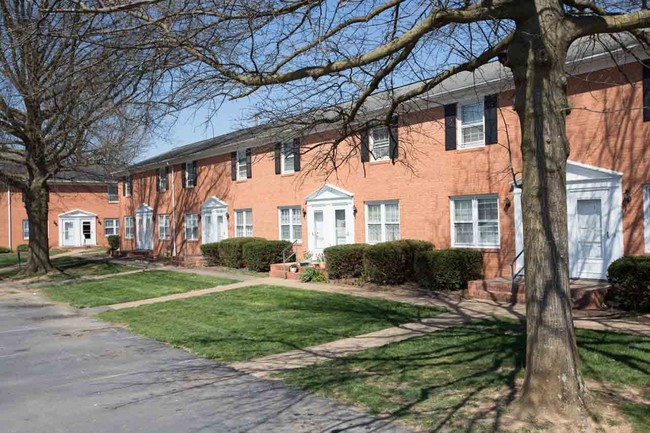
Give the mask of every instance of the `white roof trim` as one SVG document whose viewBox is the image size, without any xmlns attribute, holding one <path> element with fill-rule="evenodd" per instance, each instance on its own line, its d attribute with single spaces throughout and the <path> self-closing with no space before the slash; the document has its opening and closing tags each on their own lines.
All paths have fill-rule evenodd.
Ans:
<svg viewBox="0 0 650 433">
<path fill-rule="evenodd" d="M 226 207 L 228 206 L 226 202 L 220 199 L 215 196 L 210 196 L 212 197 L 207 198 L 201 206 L 202 209 L 207 208 L 213 208 Z"/>
<path fill-rule="evenodd" d="M 151 208 L 148 204 L 144 203 L 141 203 L 136 210 L 136 213 L 144 213 L 153 212 L 153 208 Z"/>
<path fill-rule="evenodd" d="M 305 198 L 306 201 L 322 200 L 343 199 L 351 199 L 355 196 L 353 193 L 336 186 L 329 184 L 325 184 L 325 185 Z"/>
<path fill-rule="evenodd" d="M 69 211 L 58 215 L 59 218 L 72 217 L 97 217 L 97 214 L 96 214 L 79 209 L 75 209 L 70 211 Z"/>
<path fill-rule="evenodd" d="M 571 184 L 589 182 L 619 182 L 623 175 L 622 173 L 612 170 L 600 167 L 585 164 L 573 161 L 567 161 L 567 171 L 566 176 L 567 184 Z"/>
</svg>

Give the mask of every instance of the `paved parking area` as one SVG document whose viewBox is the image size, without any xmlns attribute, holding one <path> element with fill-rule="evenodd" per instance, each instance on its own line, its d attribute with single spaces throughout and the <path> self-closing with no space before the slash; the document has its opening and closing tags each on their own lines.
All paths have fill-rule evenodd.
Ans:
<svg viewBox="0 0 650 433">
<path fill-rule="evenodd" d="M 126 331 L 82 314 L 71 308 L 51 303 L 41 296 L 23 292 L 11 292 L 0 288 L 0 424 L 2 433 L 46 433 L 189 432 L 406 432 L 401 427 L 385 423 L 346 406 L 285 386 L 282 382 L 259 379 L 151 340 L 135 336 Z"/>
</svg>

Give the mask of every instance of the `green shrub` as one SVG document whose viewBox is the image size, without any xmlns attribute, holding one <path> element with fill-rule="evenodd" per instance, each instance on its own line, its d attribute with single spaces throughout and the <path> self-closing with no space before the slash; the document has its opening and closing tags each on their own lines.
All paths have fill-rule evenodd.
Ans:
<svg viewBox="0 0 650 433">
<path fill-rule="evenodd" d="M 27 244 L 20 244 L 16 249 L 17 253 L 18 252 L 24 253 L 29 251 L 29 245 Z"/>
<path fill-rule="evenodd" d="M 369 246 L 364 252 L 363 257 L 363 263 L 364 275 L 369 282 L 380 284 L 401 284 L 409 280 L 415 280 L 414 271 L 415 255 L 421 251 L 429 251 L 433 249 L 433 245 L 431 242 L 415 240 L 396 240 L 377 244 Z"/>
<path fill-rule="evenodd" d="M 330 279 L 352 278 L 356 278 L 361 276 L 363 272 L 363 251 L 369 246 L 366 244 L 348 244 L 329 247 L 324 250 L 324 255 L 328 273 Z"/>
<path fill-rule="evenodd" d="M 477 250 L 467 249 L 449 249 L 445 250 L 425 251 L 418 252 L 415 257 L 415 275 L 418 282 L 422 287 L 432 290 L 456 290 L 466 288 L 469 280 L 483 279 L 483 260 L 481 252 Z"/>
<path fill-rule="evenodd" d="M 313 267 L 308 267 L 303 269 L 300 275 L 300 280 L 303 282 L 325 282 L 328 280 L 325 276 L 320 270 Z"/>
<path fill-rule="evenodd" d="M 11 249 L 6 247 L 1 247 L 0 245 L 0 254 L 11 253 L 12 251 Z"/>
<path fill-rule="evenodd" d="M 642 312 L 644 313 L 650 311 L 650 257 L 646 256 L 625 256 L 616 260 L 609 265 L 607 278 L 611 285 L 607 292 L 605 299 L 610 306 L 630 311 Z"/>
<path fill-rule="evenodd" d="M 247 243 L 260 240 L 264 240 L 263 238 L 247 237 L 238 238 L 227 239 L 211 244 L 206 244 L 202 246 L 202 251 L 208 262 L 214 265 L 223 266 L 233 268 L 244 268 L 243 251 L 243 246 Z"/>
<path fill-rule="evenodd" d="M 242 249 L 242 254 L 244 266 L 253 271 L 262 272 L 269 272 L 271 263 L 281 263 L 283 258 L 282 252 L 285 251 L 287 256 L 291 254 L 291 242 L 278 240 L 257 240 L 243 244 Z"/>
<path fill-rule="evenodd" d="M 119 249 L 120 247 L 120 236 L 118 235 L 111 235 L 107 238 L 109 246 L 109 247 L 111 251 L 115 251 Z"/>
</svg>

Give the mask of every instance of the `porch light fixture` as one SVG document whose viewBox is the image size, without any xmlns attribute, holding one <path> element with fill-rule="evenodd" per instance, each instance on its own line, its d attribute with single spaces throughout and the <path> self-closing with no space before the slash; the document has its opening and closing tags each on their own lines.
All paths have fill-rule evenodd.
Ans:
<svg viewBox="0 0 650 433">
<path fill-rule="evenodd" d="M 509 209 L 511 205 L 511 200 L 506 196 L 504 201 L 504 205 L 505 209 Z"/>
<path fill-rule="evenodd" d="M 623 204 L 627 206 L 631 201 L 632 199 L 630 191 L 630 189 L 629 188 L 624 191 L 623 200 Z"/>
<path fill-rule="evenodd" d="M 353 205 L 353 215 L 356 217 L 358 211 L 356 205 Z"/>
<path fill-rule="evenodd" d="M 306 218 L 307 212 L 305 208 L 303 206 L 301 209 L 303 217 L 304 218 Z"/>
<path fill-rule="evenodd" d="M 226 212 L 225 215 L 227 220 L 231 219 L 230 218 L 230 213 Z"/>
</svg>

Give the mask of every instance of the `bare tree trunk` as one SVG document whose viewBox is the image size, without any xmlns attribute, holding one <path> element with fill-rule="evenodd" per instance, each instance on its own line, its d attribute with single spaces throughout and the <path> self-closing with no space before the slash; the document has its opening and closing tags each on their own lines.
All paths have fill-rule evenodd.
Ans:
<svg viewBox="0 0 650 433">
<path fill-rule="evenodd" d="M 520 416 L 542 416 L 558 422 L 558 417 L 573 419 L 584 417 L 584 384 L 581 376 L 571 310 L 569 282 L 566 176 L 566 163 L 569 153 L 565 122 L 568 109 L 565 64 L 568 40 L 563 30 L 563 22 L 560 2 L 552 0 L 537 0 L 528 20 L 519 24 L 509 55 L 509 64 L 514 74 L 515 88 L 515 108 L 519 116 L 522 135 L 523 183 L 522 196 L 526 290 L 527 337 L 525 379 L 519 403 Z"/>
<path fill-rule="evenodd" d="M 26 198 L 25 202 L 29 221 L 29 255 L 26 267 L 24 272 L 27 274 L 47 273 L 53 269 L 50 259 L 49 254 L 48 217 L 49 213 L 48 192 L 48 187 L 46 181 L 38 181 L 36 180 L 32 182 L 29 191 L 25 193 Z"/>
</svg>

